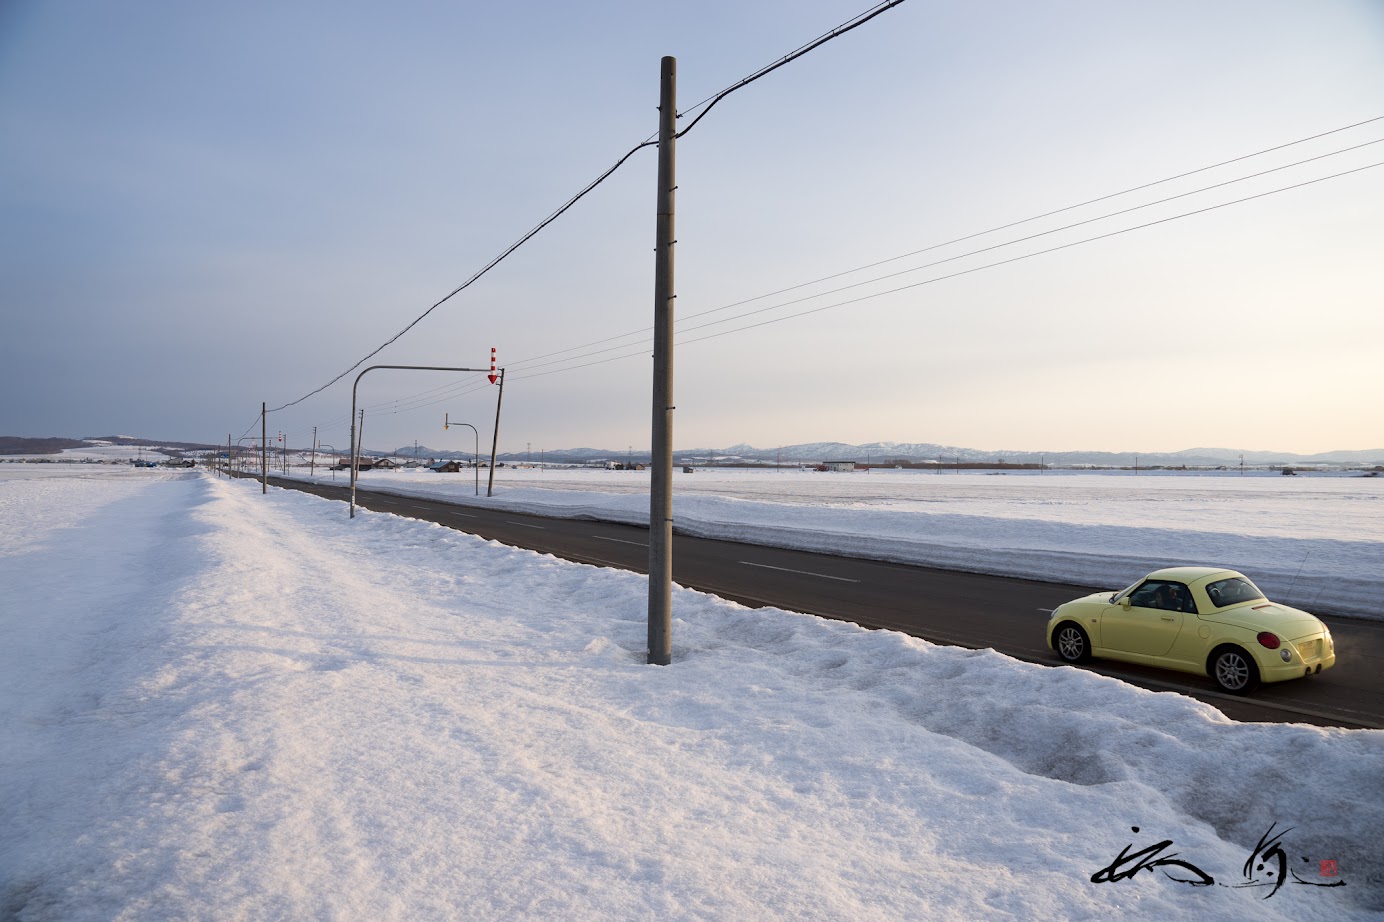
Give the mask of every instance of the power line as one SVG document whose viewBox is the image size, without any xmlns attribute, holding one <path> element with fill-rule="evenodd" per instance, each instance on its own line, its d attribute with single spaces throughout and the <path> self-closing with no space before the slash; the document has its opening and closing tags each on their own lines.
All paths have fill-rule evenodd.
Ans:
<svg viewBox="0 0 1384 922">
<path fill-rule="evenodd" d="M 759 322 L 694 338 L 678 338 L 678 345 L 686 345 L 858 303 L 1040 256 L 1182 219 L 1367 170 L 1384 165 L 1384 160 L 1360 167 L 1301 182 L 1256 194 L 1075 241 L 905 285 Z M 647 354 L 649 348 L 645 345 L 635 351 L 567 368 L 560 368 L 545 372 L 515 375 L 515 380 L 539 377 L 616 361 Z M 757 311 L 681 331 L 684 335 L 692 330 L 742 319 L 763 311 Z M 568 361 L 574 361 L 588 356 L 576 356 Z"/>
<path fill-rule="evenodd" d="M 700 120 L 706 116 L 716 104 L 724 98 L 828 42 L 860 26 L 904 2 L 904 0 L 886 0 L 829 31 L 770 64 L 763 67 L 746 77 L 699 103 L 677 116 L 681 118 L 704 106 L 703 111 L 685 128 L 675 134 L 674 138 L 681 138 L 692 130 Z"/>
<path fill-rule="evenodd" d="M 521 237 L 467 280 L 431 306 L 392 337 L 331 380 L 300 398 L 289 402 L 268 412 L 277 412 L 302 402 L 331 386 L 399 339 L 441 305 L 473 284 L 530 239 L 558 218 L 623 165 L 635 152 L 656 142 L 646 141 L 634 146 L 614 164 L 546 218 Z"/>
<path fill-rule="evenodd" d="M 1191 170 L 1063 207 L 890 257 L 711 309 L 684 315 L 679 322 L 759 301 L 928 252 L 1040 220 L 1070 211 L 1284 149 L 1382 120 L 1384 116 L 1379 116 Z M 536 361 L 649 332 L 652 326 L 509 363 L 510 368 L 519 368 Z M 1320 157 L 1296 162 L 1287 166 L 1299 165 Z M 1324 156 L 1329 156 L 1356 148 L 1347 148 Z M 1373 141 L 1358 147 L 1379 142 Z M 1217 187 L 1209 186 L 1200 191 Z"/>
<path fill-rule="evenodd" d="M 1207 186 L 1154 201 L 1111 212 L 1036 233 L 979 248 L 903 270 L 875 277 L 717 320 L 689 327 L 684 325 L 687 321 L 745 305 L 772 295 L 763 295 L 716 308 L 687 315 L 678 321 L 681 333 L 727 323 L 883 281 L 1065 231 L 1088 224 L 1177 200 L 1337 155 L 1384 142 L 1381 138 Z M 533 365 L 538 359 L 578 350 L 585 347 L 559 351 L 533 359 L 510 363 L 514 370 L 527 365 L 534 368 L 541 368 L 628 348 L 633 344 L 623 344 Z M 646 329 L 597 341 L 587 346 L 647 333 Z M 839 273 L 814 282 L 783 289 L 775 293 L 785 293 L 848 273 Z M 921 253 L 938 247 L 930 247 L 914 252 Z M 876 267 L 890 261 L 886 260 L 871 265 Z M 1025 222 L 1014 222 L 1009 228 Z"/>
<path fill-rule="evenodd" d="M 1382 120 L 1384 116 L 1378 116 L 1250 153 L 1112 193 L 1100 196 L 986 230 L 969 234 L 903 254 L 832 274 L 807 282 L 802 283 L 707 310 L 688 314 L 679 320 L 679 325 L 695 318 L 705 316 L 804 288 L 819 283 L 883 265 L 950 245 L 994 233 L 1096 203 L 1150 188 L 1176 180 L 1294 146 Z M 1384 139 L 1377 139 L 1244 176 L 1151 202 L 1111 212 L 1092 218 L 1024 237 L 1018 238 L 898 272 L 876 277 L 860 282 L 749 312 L 744 313 L 722 320 L 683 329 L 682 333 L 715 325 L 732 322 L 757 314 L 780 309 L 805 301 L 826 296 L 909 273 L 919 271 L 970 256 L 1070 229 L 1079 226 L 1171 201 L 1304 164 L 1379 143 Z M 645 344 L 626 343 L 534 365 L 544 359 L 562 355 L 605 343 L 647 334 L 651 328 L 636 330 L 521 360 L 508 364 L 512 371 L 527 366 L 538 368 L 559 365 L 611 352 L 634 348 L 633 352 L 546 372 L 515 375 L 515 380 L 542 376 L 568 370 L 574 370 L 642 354 L 648 350 Z M 388 413 L 394 413 L 434 405 L 450 399 L 455 399 L 485 387 L 467 382 L 460 384 L 447 384 L 405 397 L 368 407 L 366 411 L 377 412 L 389 408 Z M 421 399 L 437 393 L 439 398 L 430 401 Z M 701 337 L 688 342 L 695 342 L 710 337 Z M 342 416 L 342 424 L 349 420 Z M 805 311 L 790 316 L 801 316 Z M 748 329 L 761 324 L 737 329 Z"/>
<path fill-rule="evenodd" d="M 337 376 L 301 397 L 269 411 L 277 412 L 300 403 L 330 387 L 402 337 L 440 306 L 473 284 L 516 250 L 563 214 L 617 170 L 640 149 L 658 144 L 655 140 L 648 139 L 636 145 L 604 172 L 468 279 L 436 302 L 397 333 Z M 904 2 L 904 0 L 887 0 L 778 60 L 714 95 L 701 113 L 690 125 L 675 137 L 680 137 L 689 131 L 723 98 L 835 38 L 860 26 L 886 11 Z"/>
<path fill-rule="evenodd" d="M 1058 233 L 1099 221 L 1177 200 L 1252 179 L 1383 142 L 1381 138 L 1347 148 L 1218 183 L 1143 204 L 1123 209 L 977 249 L 921 265 L 857 282 L 764 308 L 740 314 L 733 317 L 688 328 L 697 329 L 788 306 L 905 275 L 984 253 Z M 687 315 L 688 320 L 716 313 L 748 302 Z"/>
<path fill-rule="evenodd" d="M 1070 248 L 1208 212 L 1370 169 L 1384 165 L 1384 160 L 1371 164 L 1218 204 L 1072 242 L 959 271 L 942 276 L 824 306 L 689 340 L 679 340 L 680 344 L 698 342 L 827 310 L 907 290 Z M 749 315 L 743 315 L 714 323 L 729 322 Z"/>
<path fill-rule="evenodd" d="M 688 345 L 737 333 L 845 306 L 849 306 L 884 296 L 909 290 L 1029 259 L 1136 231 L 1247 202 L 1340 177 L 1349 175 L 1384 165 L 1384 160 L 1360 167 L 1335 173 L 1256 194 L 1163 218 L 1145 223 L 1066 243 L 1045 249 L 966 269 L 887 290 L 873 293 L 854 298 L 793 313 L 783 317 L 772 318 L 735 328 L 688 339 L 684 335 L 691 331 L 743 319 L 758 313 L 781 308 L 793 303 L 801 303 L 803 299 L 693 327 L 681 331 L 682 335 L 677 341 L 679 345 Z M 513 377 L 517 381 L 562 373 L 614 362 L 630 358 L 648 355 L 649 341 L 645 340 L 636 347 L 632 344 L 628 346 L 618 346 L 545 364 L 559 364 L 626 348 L 633 350 L 623 354 L 567 367 L 553 369 L 549 371 L 518 374 Z M 391 412 L 402 412 L 408 409 L 414 409 L 433 404 L 423 404 L 418 407 L 404 407 Z M 1027 240 L 1044 235 L 1044 233 L 1021 239 Z M 975 252 L 983 252 L 996 248 L 990 247 Z M 474 387 L 478 391 L 489 384 Z M 1126 209 L 1113 214 L 1124 213 L 1133 209 Z M 1207 188 L 1217 188 L 1222 183 Z M 432 402 L 441 403 L 442 399 Z M 377 413 L 376 415 L 390 415 Z M 546 367 L 542 365 L 534 367 Z"/>
</svg>

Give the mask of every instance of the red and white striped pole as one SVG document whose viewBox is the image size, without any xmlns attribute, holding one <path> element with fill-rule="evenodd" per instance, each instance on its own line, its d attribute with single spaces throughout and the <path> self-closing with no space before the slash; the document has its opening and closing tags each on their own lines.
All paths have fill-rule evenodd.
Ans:
<svg viewBox="0 0 1384 922">
<path fill-rule="evenodd" d="M 497 361 L 496 358 L 496 348 L 492 346 L 491 350 L 490 371 L 488 378 L 491 384 L 496 384 L 498 377 L 496 370 Z"/>
</svg>

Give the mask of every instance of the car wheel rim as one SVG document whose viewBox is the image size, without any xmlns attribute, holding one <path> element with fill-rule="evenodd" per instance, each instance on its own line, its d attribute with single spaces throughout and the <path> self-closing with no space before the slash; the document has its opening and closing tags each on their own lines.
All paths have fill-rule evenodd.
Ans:
<svg viewBox="0 0 1384 922">
<path fill-rule="evenodd" d="M 1218 659 L 1216 668 L 1218 681 L 1228 689 L 1240 689 L 1247 683 L 1249 675 L 1248 665 L 1240 656 L 1233 654 L 1226 654 Z"/>
<path fill-rule="evenodd" d="M 1059 636 L 1059 650 L 1064 659 L 1073 660 L 1078 659 L 1083 653 L 1083 643 L 1080 634 L 1072 629 L 1066 629 Z"/>
</svg>

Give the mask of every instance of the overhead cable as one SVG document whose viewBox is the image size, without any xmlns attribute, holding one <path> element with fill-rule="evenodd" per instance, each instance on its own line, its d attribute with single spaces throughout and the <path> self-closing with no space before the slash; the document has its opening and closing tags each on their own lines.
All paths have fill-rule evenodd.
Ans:
<svg viewBox="0 0 1384 922">
<path fill-rule="evenodd" d="M 301 397 L 269 411 L 278 412 L 300 403 L 330 387 L 403 336 L 440 306 L 481 278 L 517 249 L 563 214 L 617 170 L 638 150 L 659 143 L 651 138 L 634 146 L 614 164 L 546 218 L 521 237 L 467 280 L 431 306 L 397 333 L 337 376 Z M 778 60 L 714 95 L 705 105 L 705 109 L 677 137 L 687 133 L 724 97 L 844 33 L 856 28 L 891 8 L 904 2 L 904 0 L 887 0 Z"/>
<path fill-rule="evenodd" d="M 679 318 L 679 322 L 737 307 L 901 260 L 1091 205 L 1301 144 L 1382 120 L 1384 116 L 1379 116 L 1236 157 L 1063 207 L 890 257 L 703 311 L 688 313 Z M 511 368 L 517 368 L 543 359 L 650 332 L 652 326 L 639 329 L 509 363 Z M 1321 156 L 1328 156 L 1354 149 L 1346 149 Z M 1309 158 L 1291 166 L 1321 158 Z M 1379 142 L 1372 141 L 1358 147 Z"/>
<path fill-rule="evenodd" d="M 1382 166 L 1384 161 L 1375 163 L 1313 179 L 1125 228 L 970 268 L 882 291 L 797 312 L 783 317 L 773 318 L 731 329 L 692 338 L 681 335 L 695 330 L 743 319 L 770 308 L 682 330 L 675 342 L 679 345 L 687 345 L 866 301 L 1063 250 L 1209 212 Z M 514 375 L 516 380 L 539 377 L 648 354 L 647 340 L 640 348 L 625 354 L 565 368 L 558 368 L 551 371 Z M 633 348 L 633 344 L 572 357 L 571 361 L 622 348 Z"/>
<path fill-rule="evenodd" d="M 687 110 L 676 117 L 682 118 L 699 108 L 705 107 L 688 126 L 675 134 L 674 138 L 681 138 L 693 129 L 700 120 L 722 99 L 830 41 L 864 24 L 892 8 L 902 4 L 906 0 L 886 0 L 831 30 L 772 63 L 763 67 Z"/>
</svg>

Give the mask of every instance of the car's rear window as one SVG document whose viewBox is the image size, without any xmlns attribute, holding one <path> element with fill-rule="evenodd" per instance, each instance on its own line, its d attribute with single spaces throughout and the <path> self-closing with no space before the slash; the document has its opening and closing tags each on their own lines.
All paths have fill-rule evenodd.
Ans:
<svg viewBox="0 0 1384 922">
<path fill-rule="evenodd" d="M 1240 604 L 1265 598 L 1263 594 L 1248 580 L 1241 577 L 1234 577 L 1213 582 L 1207 585 L 1206 592 L 1213 605 L 1219 608 Z"/>
</svg>

